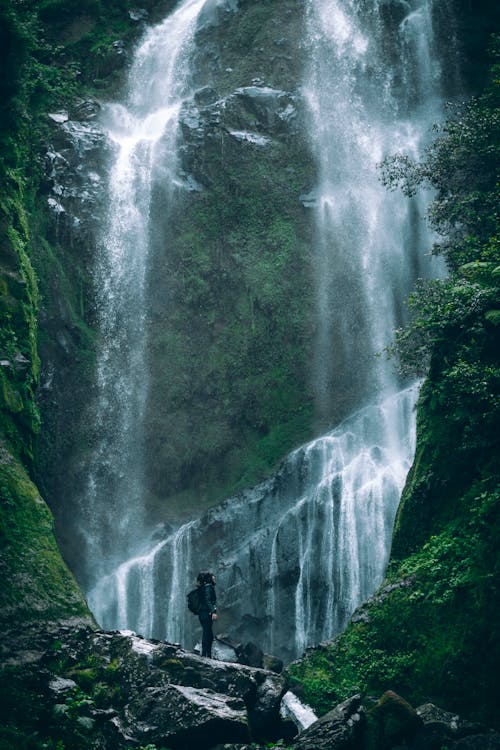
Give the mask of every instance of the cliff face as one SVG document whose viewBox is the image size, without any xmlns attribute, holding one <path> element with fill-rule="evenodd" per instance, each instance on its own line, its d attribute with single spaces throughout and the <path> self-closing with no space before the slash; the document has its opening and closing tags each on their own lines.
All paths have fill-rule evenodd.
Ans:
<svg viewBox="0 0 500 750">
<path fill-rule="evenodd" d="M 158 364 L 149 402 L 150 438 L 161 468 L 151 467 L 148 503 L 152 517 L 163 515 L 163 498 L 172 500 L 175 514 L 201 507 L 239 486 L 249 486 L 267 472 L 288 449 L 308 436 L 313 418 L 308 385 L 310 279 L 309 272 L 310 222 L 300 198 L 315 179 L 296 94 L 302 63 L 300 49 L 303 3 L 263 2 L 214 3 L 199 32 L 198 94 L 182 116 L 184 188 L 176 212 L 158 235 L 154 256 L 167 273 L 150 279 L 151 296 L 163 304 L 152 310 L 151 358 Z M 81 415 L 93 377 L 95 321 L 91 290 L 92 246 L 100 184 L 90 175 L 76 171 L 75 142 L 65 122 L 80 124 L 79 139 L 97 161 L 102 155 L 95 98 L 119 87 L 129 44 L 140 34 L 142 20 L 127 4 L 46 0 L 40 6 L 41 27 L 26 6 L 2 10 L 2 49 L 1 246 L 0 290 L 3 317 L 0 366 L 2 409 L 0 459 L 2 571 L 1 608 L 6 626 L 75 618 L 91 619 L 84 602 L 56 547 L 50 514 L 33 480 L 44 490 L 59 520 L 58 537 L 74 563 L 78 558 L 67 497 L 72 493 L 91 434 Z M 308 699 L 323 711 L 359 687 L 366 690 L 393 687 L 415 702 L 429 698 L 493 723 L 496 709 L 491 688 L 500 663 L 492 624 L 498 621 L 497 557 L 495 543 L 498 533 L 498 427 L 494 401 L 481 412 L 481 420 L 467 420 L 474 410 L 460 399 L 443 400 L 443 371 L 462 364 L 454 357 L 461 340 L 450 334 L 447 346 L 439 347 L 420 403 L 418 452 L 397 519 L 392 566 L 380 593 L 357 613 L 345 635 L 291 670 Z M 493 366 L 498 337 L 492 316 L 475 334 L 488 366 Z M 169 2 L 146 5 L 151 21 L 169 8 Z M 478 23 L 477 37 L 467 43 L 470 49 L 484 46 L 485 29 Z M 153 210 L 161 214 L 160 194 Z M 44 416 L 40 435 L 39 405 Z"/>
<path fill-rule="evenodd" d="M 33 241 L 30 229 L 30 213 L 37 177 L 31 150 L 34 144 L 26 111 L 29 101 L 28 67 L 34 43 L 28 25 L 23 25 L 11 10 L 4 7 L 1 12 L 2 32 L 2 67 L 4 74 L 2 83 L 0 169 L 2 196 L 0 208 L 1 241 L 0 258 L 0 302 L 2 315 L 0 372 L 1 386 L 0 433 L 0 507 L 1 571 L 0 605 L 3 630 L 18 629 L 22 624 L 66 619 L 76 617 L 92 622 L 82 596 L 61 557 L 54 538 L 52 516 L 32 479 L 34 446 L 40 426 L 40 419 L 34 393 L 39 381 L 40 364 L 37 347 L 38 286 L 33 267 Z"/>
<path fill-rule="evenodd" d="M 151 379 L 147 424 L 149 503 L 152 513 L 176 515 L 224 498 L 230 490 L 250 486 L 265 475 L 287 451 L 310 435 L 312 412 L 307 370 L 311 335 L 311 220 L 300 199 L 315 178 L 299 93 L 302 58 L 300 36 L 304 21 L 302 3 L 208 3 L 199 18 L 194 66 L 196 94 L 181 113 L 181 170 L 186 184 L 176 199 L 173 214 L 164 218 L 161 191 L 151 206 L 155 234 L 149 295 L 153 301 L 149 363 Z"/>
</svg>

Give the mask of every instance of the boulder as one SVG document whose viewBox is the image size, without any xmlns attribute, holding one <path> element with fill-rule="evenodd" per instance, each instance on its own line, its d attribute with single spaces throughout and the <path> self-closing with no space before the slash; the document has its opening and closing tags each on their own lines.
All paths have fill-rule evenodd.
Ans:
<svg viewBox="0 0 500 750">
<path fill-rule="evenodd" d="M 417 707 L 416 711 L 423 723 L 416 736 L 413 743 L 414 750 L 440 750 L 444 746 L 469 735 L 476 735 L 484 731 L 483 727 L 475 723 L 469 722 L 430 703 Z"/>
<path fill-rule="evenodd" d="M 392 691 L 386 691 L 375 705 L 367 714 L 367 721 L 368 743 L 370 748 L 379 748 L 383 750 L 403 743 L 410 744 L 413 740 L 417 732 L 422 726 L 423 722 L 413 707 L 399 695 Z"/>
<path fill-rule="evenodd" d="M 415 736 L 411 745 L 412 750 L 441 750 L 444 746 L 454 750 L 495 750 L 499 745 L 500 735 L 489 731 L 480 724 L 468 721 L 455 714 L 446 711 L 431 703 L 427 703 L 418 707 L 416 711 L 422 723 Z"/>
<path fill-rule="evenodd" d="M 244 742 L 250 739 L 244 700 L 208 690 L 176 685 L 169 685 L 163 688 L 148 688 L 125 707 L 124 737 L 140 744 L 155 743 L 159 745 L 164 744 L 174 749 L 195 747 L 201 750 L 208 749 L 218 742 Z"/>
<path fill-rule="evenodd" d="M 310 726 L 317 721 L 317 717 L 313 710 L 308 705 L 303 703 L 293 692 L 287 691 L 282 699 L 280 710 L 281 715 L 283 718 L 291 720 L 296 728 L 296 732 L 300 732 L 305 730 Z"/>
<path fill-rule="evenodd" d="M 68 747 L 77 745 L 80 732 L 92 738 L 93 746 L 102 750 L 123 750 L 132 746 L 145 746 L 151 743 L 174 750 L 210 748 L 218 744 L 238 744 L 260 741 L 264 743 L 283 737 L 286 728 L 279 714 L 281 698 L 286 689 L 285 677 L 274 673 L 238 664 L 207 659 L 181 649 L 178 645 L 143 638 L 129 631 L 111 632 L 97 630 L 80 623 L 79 627 L 60 627 L 49 633 L 28 633 L 4 640 L 0 652 L 5 655 L 4 666 L 23 669 L 23 675 L 36 689 L 36 714 L 39 727 L 54 726 Z"/>
<path fill-rule="evenodd" d="M 361 695 L 355 695 L 345 701 L 323 716 L 300 735 L 293 745 L 294 750 L 347 750 L 353 747 L 361 738 L 366 716 L 361 706 Z"/>
<path fill-rule="evenodd" d="M 85 99 L 81 98 L 75 101 L 71 109 L 71 120 L 86 121 L 96 118 L 102 108 L 100 104 L 96 99 L 90 98 Z"/>
<path fill-rule="evenodd" d="M 245 711 L 245 722 L 249 724 L 254 738 L 273 739 L 281 736 L 282 722 L 279 712 L 281 699 L 287 687 L 284 676 L 261 669 L 257 669 L 235 663 L 208 659 L 186 651 L 175 645 L 141 638 L 132 633 L 110 633 L 100 632 L 93 636 L 92 652 L 99 652 L 102 658 L 115 664 L 114 679 L 124 686 L 129 696 L 142 696 L 150 689 L 162 691 L 171 686 L 193 689 L 194 693 L 183 693 L 185 699 L 189 698 L 193 705 L 198 701 L 204 707 L 212 705 L 210 701 L 205 701 L 205 695 L 231 696 L 229 700 L 237 700 L 239 709 Z M 174 710 L 179 704 L 179 697 L 173 693 L 163 704 L 163 711 Z M 236 738 L 231 734 L 220 741 L 246 741 L 240 735 Z M 224 712 L 224 720 L 218 727 L 227 726 L 227 718 Z M 218 698 L 216 704 L 222 711 L 223 707 Z M 133 707 L 138 706 L 133 699 L 129 704 Z M 129 728 L 124 728 L 125 733 L 129 734 Z M 231 709 L 237 704 L 228 704 Z"/>
<path fill-rule="evenodd" d="M 284 666 L 283 661 L 277 657 L 273 655 L 267 654 L 263 654 L 263 669 L 274 672 L 278 674 L 282 673 Z"/>
<path fill-rule="evenodd" d="M 252 642 L 248 642 L 243 647 L 239 655 L 239 663 L 258 668 L 263 668 L 263 657 L 264 655 L 262 649 Z"/>
</svg>

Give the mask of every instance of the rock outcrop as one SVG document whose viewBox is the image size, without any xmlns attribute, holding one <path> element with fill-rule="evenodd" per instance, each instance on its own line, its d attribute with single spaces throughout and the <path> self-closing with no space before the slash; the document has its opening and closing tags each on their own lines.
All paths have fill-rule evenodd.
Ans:
<svg viewBox="0 0 500 750">
<path fill-rule="evenodd" d="M 394 692 L 388 691 L 378 701 L 354 695 L 315 721 L 314 714 L 287 690 L 287 677 L 261 669 L 203 658 L 166 642 L 142 639 L 130 631 L 110 632 L 95 630 L 75 618 L 71 621 L 42 628 L 27 627 L 14 634 L 6 634 L 0 648 L 0 726 L 22 726 L 26 734 L 36 733 L 39 742 L 57 742 L 83 750 L 128 750 L 132 747 L 170 748 L 174 750 L 240 750 L 264 747 L 270 742 L 296 750 L 434 750 L 496 750 L 500 745 L 500 735 L 429 704 L 414 708 Z M 291 699 L 294 705 L 295 719 L 283 708 Z"/>
<path fill-rule="evenodd" d="M 479 725 L 468 722 L 429 703 L 415 709 L 400 696 L 392 691 L 386 691 L 377 702 L 357 695 L 348 699 L 323 716 L 300 734 L 292 743 L 293 750 L 403 750 L 440 750 L 445 747 L 449 750 L 500 748 L 500 735 Z"/>
<path fill-rule="evenodd" d="M 32 730 L 47 732 L 69 743 L 82 734 L 91 746 L 108 750 L 153 743 L 159 747 L 208 749 L 222 742 L 269 741 L 290 735 L 290 726 L 279 714 L 281 699 L 286 690 L 286 678 L 273 672 L 237 664 L 206 659 L 168 643 L 143 639 L 132 633 L 96 631 L 75 622 L 42 630 L 29 629 L 3 642 L 1 660 L 2 714 L 20 710 L 13 703 L 14 697 L 23 692 L 25 701 L 32 699 L 31 690 L 37 694 L 37 709 L 32 718 Z M 7 685 L 7 674 L 11 674 L 11 684 Z"/>
<path fill-rule="evenodd" d="M 364 711 L 361 707 L 361 696 L 355 695 L 326 714 L 304 731 L 294 745 L 295 750 L 350 750 L 355 747 L 361 747 L 361 740 L 363 725 Z"/>
</svg>

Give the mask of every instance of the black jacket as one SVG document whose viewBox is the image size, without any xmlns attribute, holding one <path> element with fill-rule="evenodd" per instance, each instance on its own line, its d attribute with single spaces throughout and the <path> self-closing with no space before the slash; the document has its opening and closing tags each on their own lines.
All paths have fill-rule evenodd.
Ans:
<svg viewBox="0 0 500 750">
<path fill-rule="evenodd" d="M 212 614 L 216 612 L 216 596 L 214 584 L 206 583 L 200 586 L 200 612 L 208 612 Z"/>
</svg>

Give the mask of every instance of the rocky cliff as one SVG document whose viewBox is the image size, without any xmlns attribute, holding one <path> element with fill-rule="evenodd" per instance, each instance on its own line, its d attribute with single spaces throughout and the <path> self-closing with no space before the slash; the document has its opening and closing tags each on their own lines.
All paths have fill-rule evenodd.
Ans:
<svg viewBox="0 0 500 750">
<path fill-rule="evenodd" d="M 69 631 L 92 618 L 56 547 L 51 514 L 33 480 L 42 488 L 58 518 L 58 538 L 71 562 L 78 561 L 68 502 L 90 434 L 81 414 L 93 376 L 94 352 L 91 237 L 99 198 L 100 135 L 95 123 L 100 94 L 118 90 L 130 45 L 140 34 L 145 18 L 156 19 L 171 3 L 150 3 L 138 10 L 123 2 L 45 0 L 35 9 L 30 3 L 5 5 L 0 12 L 2 69 L 1 94 L 1 342 L 1 605 L 6 629 L 34 628 L 21 660 L 12 659 L 15 649 L 9 639 L 2 678 L 5 747 L 36 747 L 37 722 L 19 730 L 48 685 L 45 667 L 23 670 L 50 623 L 66 621 L 65 630 L 45 644 L 55 660 Z M 148 502 L 152 516 L 160 515 L 160 497 L 169 496 L 189 508 L 204 506 L 240 484 L 249 485 L 269 470 L 284 452 L 311 433 L 312 414 L 307 375 L 309 324 L 303 313 L 309 298 L 308 246 L 310 227 L 301 197 L 314 177 L 309 154 L 300 130 L 301 114 L 295 98 L 300 57 L 299 36 L 301 3 L 240 2 L 238 14 L 231 3 L 213 3 L 200 32 L 199 92 L 183 116 L 183 185 L 172 258 L 186 258 L 181 267 L 169 266 L 168 281 L 150 280 L 156 296 L 182 299 L 188 316 L 183 320 L 170 308 L 168 323 L 154 310 L 155 335 L 150 354 L 162 363 L 167 356 L 160 337 L 164 330 L 177 370 L 168 387 L 169 399 L 193 410 L 199 423 L 182 428 L 184 411 L 178 414 L 175 454 L 162 456 L 172 475 L 153 470 Z M 450 348 L 442 347 L 422 397 L 417 458 L 400 511 L 389 578 L 373 601 L 357 613 L 346 635 L 329 647 L 321 647 L 291 671 L 297 687 L 322 712 L 360 689 L 377 691 L 393 686 L 414 702 L 433 697 L 466 714 L 493 721 L 496 707 L 491 690 L 499 662 L 492 623 L 497 621 L 496 555 L 497 507 L 496 428 L 488 421 L 487 443 L 479 439 L 483 428 L 476 419 L 472 433 L 460 400 L 443 400 L 442 371 L 464 365 L 452 358 L 457 339 L 449 335 Z M 87 715 L 85 680 L 98 690 L 91 651 L 85 664 L 69 664 L 81 683 L 61 665 L 47 672 L 76 683 L 55 683 L 53 690 L 72 690 L 42 741 L 55 748 L 66 716 L 99 721 L 105 714 Z M 495 14 L 487 7 L 482 15 L 463 10 L 461 27 L 467 27 L 467 49 L 483 48 Z M 208 312 L 223 345 L 201 336 L 199 360 L 193 358 L 190 334 L 201 309 Z M 149 407 L 160 454 L 168 421 L 156 432 L 161 406 L 157 395 L 166 385 L 158 382 Z M 492 316 L 475 336 L 492 360 L 497 342 Z M 89 151 L 89 171 L 81 174 L 74 157 L 78 147 Z M 220 296 L 220 283 L 230 272 L 233 280 L 228 298 Z M 82 721 L 78 731 L 92 733 L 92 722 Z M 293 271 L 285 285 L 280 278 L 284 266 Z M 113 656 L 96 670 L 118 666 Z M 486 407 L 481 413 L 486 421 L 498 412 Z M 483 60 L 474 73 L 474 85 L 484 70 Z M 231 185 L 230 195 L 222 194 L 222 181 Z M 476 443 L 460 442 L 464 430 Z M 163 237 L 155 251 L 161 260 Z M 200 435 L 193 444 L 185 436 Z"/>
</svg>

